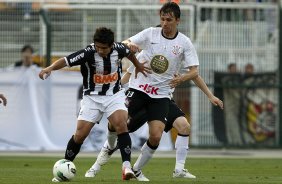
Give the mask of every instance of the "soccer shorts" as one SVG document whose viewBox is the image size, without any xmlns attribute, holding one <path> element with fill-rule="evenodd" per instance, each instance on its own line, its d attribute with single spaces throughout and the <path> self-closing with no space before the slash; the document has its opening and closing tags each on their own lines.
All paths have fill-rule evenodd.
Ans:
<svg viewBox="0 0 282 184">
<path fill-rule="evenodd" d="M 185 117 L 185 113 L 177 106 L 173 100 L 172 99 L 169 103 L 169 111 L 166 125 L 164 131 L 166 132 L 170 131 L 173 126 L 174 121 L 179 117 Z M 128 122 L 128 128 L 129 132 L 134 132 L 140 128 L 142 126 L 148 121 L 148 116 L 145 109 L 141 109 L 138 113 L 135 114 L 134 118 L 130 118 Z"/>
<path fill-rule="evenodd" d="M 77 120 L 83 120 L 94 123 L 99 123 L 104 113 L 105 113 L 107 118 L 113 113 L 118 110 L 123 110 L 127 111 L 127 109 L 125 105 L 125 100 L 126 96 L 125 95 L 124 90 L 122 90 L 110 96 L 94 95 L 84 95 L 82 100 L 81 101 L 81 106 Z"/>
<path fill-rule="evenodd" d="M 136 114 L 143 109 L 145 109 L 147 114 L 148 120 L 148 121 L 157 120 L 161 121 L 166 124 L 169 109 L 169 105 L 170 99 L 168 98 L 152 98 L 145 93 L 137 90 L 133 89 L 130 88 L 126 93 L 127 98 L 126 99 L 126 104 L 128 108 L 128 112 L 129 118 L 133 118 L 133 120 Z"/>
</svg>

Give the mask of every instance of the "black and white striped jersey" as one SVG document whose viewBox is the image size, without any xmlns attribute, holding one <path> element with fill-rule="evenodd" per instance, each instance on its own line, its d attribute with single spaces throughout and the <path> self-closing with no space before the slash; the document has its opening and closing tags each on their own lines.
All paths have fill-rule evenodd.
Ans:
<svg viewBox="0 0 282 184">
<path fill-rule="evenodd" d="M 82 66 L 81 67 L 81 73 L 83 77 L 84 95 L 94 94 L 99 95 L 112 95 L 119 91 L 121 87 L 120 82 L 122 70 L 122 66 L 121 62 L 122 58 L 127 57 L 130 53 L 130 49 L 122 43 L 115 42 L 111 51 L 107 57 L 103 57 L 99 56 L 95 48 L 94 42 L 86 47 L 86 48 L 73 53 L 66 57 L 65 58 L 66 64 L 70 67 L 78 65 Z"/>
</svg>

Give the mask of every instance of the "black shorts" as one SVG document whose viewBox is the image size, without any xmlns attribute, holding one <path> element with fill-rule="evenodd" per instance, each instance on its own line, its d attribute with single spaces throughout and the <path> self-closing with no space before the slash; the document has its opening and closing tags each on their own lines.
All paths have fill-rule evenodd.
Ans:
<svg viewBox="0 0 282 184">
<path fill-rule="evenodd" d="M 167 123 L 164 130 L 166 132 L 168 132 L 173 126 L 174 121 L 179 117 L 185 117 L 185 113 L 178 107 L 174 101 L 175 100 L 171 100 L 169 104 L 169 112 L 167 120 Z"/>
<path fill-rule="evenodd" d="M 146 109 L 142 108 L 139 112 L 134 115 L 134 117 L 129 119 L 128 124 L 128 128 L 129 132 L 134 132 L 140 128 L 142 126 L 148 121 L 148 117 Z M 173 127 L 173 124 L 175 120 L 179 117 L 185 117 L 185 113 L 177 106 L 173 100 L 170 100 L 169 105 L 169 111 L 166 125 L 164 131 L 167 132 Z"/>
<path fill-rule="evenodd" d="M 166 124 L 169 111 L 169 105 L 170 99 L 168 98 L 152 98 L 145 93 L 137 90 L 133 89 L 130 88 L 126 93 L 127 98 L 126 99 L 126 105 L 128 108 L 128 112 L 129 118 L 135 118 L 135 115 L 143 109 L 145 109 L 147 114 L 147 119 L 148 121 L 157 120 L 161 121 L 165 124 Z"/>
</svg>

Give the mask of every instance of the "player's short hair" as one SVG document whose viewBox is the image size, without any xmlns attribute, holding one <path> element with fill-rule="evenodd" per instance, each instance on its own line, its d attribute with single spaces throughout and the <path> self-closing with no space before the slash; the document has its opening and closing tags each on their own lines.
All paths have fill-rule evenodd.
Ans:
<svg viewBox="0 0 282 184">
<path fill-rule="evenodd" d="M 105 44 L 108 44 L 110 47 L 114 42 L 114 32 L 112 30 L 105 27 L 100 27 L 98 28 L 97 28 L 94 34 L 93 39 L 94 43 L 97 42 Z"/>
<path fill-rule="evenodd" d="M 168 14 L 173 13 L 175 17 L 176 18 L 180 18 L 181 14 L 180 8 L 177 3 L 173 2 L 169 2 L 165 3 L 161 8 L 159 12 L 161 16 L 163 14 Z"/>
<path fill-rule="evenodd" d="M 24 45 L 21 50 L 21 53 L 26 52 L 28 49 L 32 54 L 33 52 L 34 51 L 32 46 L 30 45 Z"/>
</svg>

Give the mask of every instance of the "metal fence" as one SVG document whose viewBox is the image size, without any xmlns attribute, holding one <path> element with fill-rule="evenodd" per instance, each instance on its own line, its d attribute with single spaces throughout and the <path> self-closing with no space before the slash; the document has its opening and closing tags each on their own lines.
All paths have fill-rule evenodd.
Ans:
<svg viewBox="0 0 282 184">
<path fill-rule="evenodd" d="M 200 73 L 206 82 L 212 86 L 215 84 L 214 77 L 215 72 L 228 72 L 228 65 L 234 62 L 237 66 L 237 71 L 243 75 L 245 65 L 250 64 L 254 66 L 255 73 L 272 72 L 276 73 L 278 68 L 278 8 L 276 5 L 260 4 L 224 3 L 199 3 L 196 7 L 197 16 L 196 23 L 196 38 L 195 42 L 200 61 Z M 215 136 L 212 115 L 212 108 L 207 99 L 200 93 L 198 89 L 192 88 L 191 104 L 196 106 L 191 108 L 191 112 L 193 127 L 192 132 L 194 139 L 192 140 L 194 144 L 209 145 L 220 145 Z M 275 92 L 274 101 L 278 107 L 278 89 L 274 88 Z M 278 131 L 278 120 L 275 126 Z M 231 114 L 236 112 L 225 112 Z M 247 13 L 251 16 L 246 17 Z"/>
<path fill-rule="evenodd" d="M 109 1 L 86 1 L 82 2 L 70 1 L 33 1 L 30 17 L 25 17 L 25 12 L 23 6 L 12 6 L 9 1 L 5 1 L 5 5 L 0 11 L 0 21 L 1 25 L 0 32 L 0 50 L 1 58 L 0 67 L 5 67 L 11 64 L 19 58 L 20 48 L 27 43 L 33 45 L 41 63 L 46 55 L 47 40 L 46 35 L 46 26 L 39 13 L 40 8 L 46 10 L 47 16 L 51 23 L 52 31 L 51 53 L 52 57 L 60 57 L 84 47 L 92 41 L 92 36 L 96 28 L 100 26 L 110 27 L 116 34 L 116 40 L 121 41 L 145 28 L 159 24 L 158 11 L 161 6 L 160 1 L 119 1 L 114 4 Z M 243 73 L 245 65 L 249 63 L 253 65 L 256 73 L 272 72 L 277 74 L 278 62 L 278 5 L 268 3 L 221 3 L 198 1 L 181 1 L 182 16 L 179 30 L 191 38 L 197 50 L 200 61 L 200 74 L 213 92 L 215 89 L 215 73 L 227 72 L 227 66 L 235 62 L 239 73 Z M 214 113 L 209 100 L 194 85 L 177 88 L 175 95 L 175 100 L 188 115 L 187 116 L 192 123 L 191 144 L 197 146 L 219 146 L 225 144 L 215 135 L 214 122 Z M 277 114 L 278 102 L 278 95 L 277 88 L 273 87 L 273 95 Z M 273 146 L 277 145 L 278 129 L 278 113 L 275 123 L 276 139 L 269 145 Z M 18 1 L 22 3 L 28 1 Z"/>
</svg>

